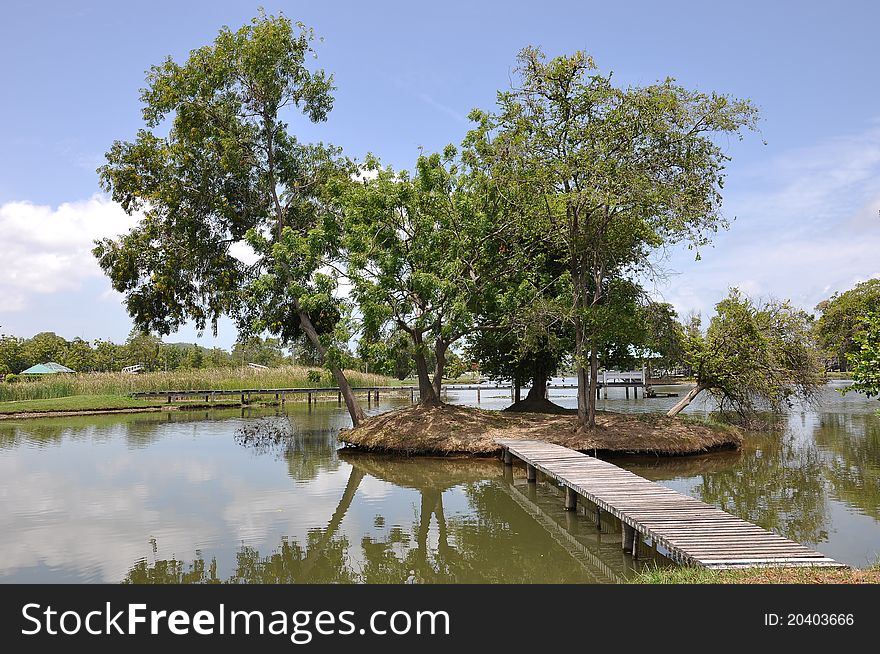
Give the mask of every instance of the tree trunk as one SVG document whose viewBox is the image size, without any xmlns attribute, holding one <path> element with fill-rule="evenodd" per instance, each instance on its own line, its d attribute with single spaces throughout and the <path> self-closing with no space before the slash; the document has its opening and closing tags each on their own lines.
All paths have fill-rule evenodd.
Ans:
<svg viewBox="0 0 880 654">
<path fill-rule="evenodd" d="M 521 384 L 520 379 L 518 373 L 514 375 L 513 383 L 514 389 L 514 403 L 520 402 L 521 397 Z"/>
<path fill-rule="evenodd" d="M 413 334 L 414 347 L 413 356 L 416 366 L 417 374 L 419 385 L 420 400 L 419 404 L 422 406 L 439 406 L 441 403 L 438 394 L 434 392 L 434 387 L 430 378 L 424 350 L 424 344 L 420 334 Z"/>
<path fill-rule="evenodd" d="M 584 350 L 583 345 L 583 332 L 580 319 L 576 317 L 576 353 L 575 360 L 578 389 L 577 395 L 578 405 L 578 421 L 580 425 L 586 425 L 588 410 L 588 381 L 585 369 L 582 363 Z"/>
<path fill-rule="evenodd" d="M 353 427 L 357 427 L 365 417 L 365 413 L 356 400 L 352 388 L 340 367 L 328 359 L 326 349 L 321 342 L 320 338 L 309 317 L 304 311 L 298 311 L 301 327 L 303 331 L 333 375 L 344 399 L 351 418 Z"/>
<path fill-rule="evenodd" d="M 665 414 L 669 417 L 674 417 L 690 404 L 697 395 L 704 390 L 708 390 L 708 386 L 701 384 L 697 384 L 697 386 L 693 389 Z"/>
<path fill-rule="evenodd" d="M 591 429 L 595 427 L 596 411 L 596 398 L 598 386 L 598 359 L 597 346 L 595 342 L 591 343 L 590 361 L 590 370 L 588 400 L 588 405 L 587 418 L 585 426 Z"/>
<path fill-rule="evenodd" d="M 526 401 L 534 401 L 546 399 L 547 384 L 548 378 L 546 367 L 541 363 L 536 363 L 533 374 L 532 383 L 530 390 L 526 397 Z"/>
<path fill-rule="evenodd" d="M 448 343 L 439 338 L 435 341 L 435 373 L 433 381 L 433 389 L 438 399 L 441 397 L 442 383 L 446 363 L 445 358 L 448 347 Z"/>
</svg>

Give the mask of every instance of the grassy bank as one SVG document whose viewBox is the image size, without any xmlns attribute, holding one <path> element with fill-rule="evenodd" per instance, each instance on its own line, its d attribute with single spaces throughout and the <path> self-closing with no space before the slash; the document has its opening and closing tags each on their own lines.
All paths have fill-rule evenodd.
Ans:
<svg viewBox="0 0 880 654">
<path fill-rule="evenodd" d="M 880 568 L 876 567 L 867 570 L 827 568 L 755 568 L 736 570 L 709 570 L 701 568 L 687 567 L 653 568 L 646 570 L 629 581 L 635 584 L 873 584 L 880 583 Z"/>
<path fill-rule="evenodd" d="M 31 380 L 21 380 L 14 383 L 0 383 L 0 402 L 43 399 L 77 396 L 124 396 L 133 392 L 175 390 L 231 390 L 243 388 L 311 387 L 336 386 L 335 381 L 328 371 L 298 366 L 285 366 L 271 369 L 235 368 L 197 369 L 146 373 L 137 375 L 118 373 L 90 373 L 71 375 L 57 375 Z M 383 376 L 355 371 L 345 371 L 352 386 L 372 386 L 399 385 L 398 381 Z M 320 372 L 320 381 L 309 380 L 309 371 Z"/>
<path fill-rule="evenodd" d="M 0 403 L 0 415 L 72 411 L 94 411 L 132 409 L 142 409 L 161 406 L 165 403 L 160 400 L 142 400 L 125 396 L 107 395 L 80 395 L 60 398 L 10 401 Z"/>
<path fill-rule="evenodd" d="M 500 451 L 495 439 L 500 437 L 542 440 L 582 451 L 616 453 L 646 453 L 664 455 L 692 454 L 723 448 L 738 448 L 742 441 L 737 429 L 677 419 L 651 414 L 625 414 L 602 412 L 597 413 L 597 429 L 588 431 L 580 431 L 576 415 L 561 414 L 500 412 L 450 405 L 429 408 L 413 406 L 367 418 L 358 428 L 341 431 L 340 439 L 363 450 L 411 455 L 445 455 L 456 454 L 489 455 Z"/>
</svg>

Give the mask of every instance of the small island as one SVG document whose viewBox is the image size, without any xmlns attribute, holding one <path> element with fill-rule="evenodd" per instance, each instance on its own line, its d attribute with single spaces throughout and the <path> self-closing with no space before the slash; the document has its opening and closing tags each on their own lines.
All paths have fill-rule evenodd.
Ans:
<svg viewBox="0 0 880 654">
<path fill-rule="evenodd" d="M 580 429 L 576 414 L 555 414 L 485 410 L 453 405 L 426 406 L 416 405 L 410 407 L 367 418 L 356 428 L 342 431 L 339 438 L 348 445 L 364 451 L 391 453 L 402 455 L 491 456 L 501 452 L 495 438 L 538 439 L 592 454 L 631 454 L 686 455 L 740 447 L 742 440 L 739 430 L 731 426 L 706 423 L 654 414 L 627 414 L 599 411 L 596 416 L 596 428 L 589 430 Z"/>
</svg>

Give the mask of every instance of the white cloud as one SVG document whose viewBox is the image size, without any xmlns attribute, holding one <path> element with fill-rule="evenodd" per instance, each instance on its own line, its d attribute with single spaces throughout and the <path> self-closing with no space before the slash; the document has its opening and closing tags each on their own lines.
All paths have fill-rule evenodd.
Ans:
<svg viewBox="0 0 880 654">
<path fill-rule="evenodd" d="M 880 126 L 873 124 L 864 133 L 834 139 L 783 153 L 739 172 L 734 161 L 731 167 L 731 183 L 725 199 L 725 214 L 736 217 L 729 231 L 717 236 L 714 247 L 703 250 L 701 262 L 693 262 L 693 253 L 682 249 L 671 256 L 670 267 L 679 272 L 658 288 L 658 295 L 675 306 L 681 316 L 694 309 L 708 316 L 730 286 L 737 286 L 753 297 L 790 299 L 800 307 L 811 311 L 818 302 L 861 281 L 880 276 Z"/>
<path fill-rule="evenodd" d="M 26 310 L 31 295 L 78 291 L 86 279 L 104 276 L 91 252 L 94 239 L 116 236 L 129 230 L 136 223 L 136 218 L 126 215 L 119 205 L 100 195 L 96 195 L 85 201 L 65 203 L 56 208 L 19 201 L 6 203 L 0 206 L 0 311 L 10 312 Z"/>
</svg>

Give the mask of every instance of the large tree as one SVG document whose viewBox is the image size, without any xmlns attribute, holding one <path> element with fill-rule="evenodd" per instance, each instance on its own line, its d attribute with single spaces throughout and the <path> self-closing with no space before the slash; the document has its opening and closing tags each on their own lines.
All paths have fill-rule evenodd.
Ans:
<svg viewBox="0 0 880 654">
<path fill-rule="evenodd" d="M 854 344 L 857 348 L 856 352 L 847 354 L 854 383 L 841 391 L 845 393 L 852 391 L 863 393 L 870 398 L 876 396 L 880 399 L 880 313 L 870 313 L 862 320 L 859 331 L 854 337 Z"/>
<path fill-rule="evenodd" d="M 668 412 L 669 417 L 676 415 L 704 390 L 712 393 L 718 400 L 721 411 L 733 414 L 743 423 L 753 422 L 759 410 L 766 409 L 778 413 L 794 399 L 810 400 L 821 383 L 821 368 L 817 350 L 811 335 L 811 317 L 787 303 L 773 300 L 757 304 L 733 287 L 727 297 L 716 305 L 716 311 L 705 334 L 701 331 L 698 317 L 689 325 L 686 342 L 686 359 L 696 378 L 696 386 Z"/>
<path fill-rule="evenodd" d="M 756 110 L 747 102 L 726 96 L 690 91 L 668 79 L 646 87 L 618 88 L 609 75 L 600 73 L 590 57 L 580 52 L 547 61 L 540 49 L 529 47 L 519 53 L 516 86 L 499 94 L 496 113 L 472 112 L 477 124 L 468 141 L 503 189 L 519 189 L 517 193 L 504 196 L 518 208 L 514 213 L 540 225 L 565 253 L 571 276 L 579 394 L 578 411 L 582 426 L 595 426 L 595 401 L 601 344 L 609 327 L 606 291 L 615 287 L 610 281 L 642 274 L 649 266 L 649 254 L 654 248 L 684 240 L 696 247 L 706 242 L 708 235 L 725 224 L 720 209 L 725 153 L 712 137 L 721 134 L 737 134 L 756 123 Z"/>
<path fill-rule="evenodd" d="M 335 214 L 328 189 L 335 177 L 348 175 L 347 164 L 333 148 L 299 143 L 285 122 L 301 113 L 314 122 L 324 121 L 333 105 L 332 78 L 306 65 L 313 54 L 313 31 L 286 18 L 261 15 L 239 30 L 222 29 L 213 44 L 194 50 L 182 65 L 170 59 L 150 69 L 141 97 L 146 125 L 132 142 L 115 142 L 106 156 L 107 164 L 99 169 L 102 185 L 128 213 L 143 211 L 138 225 L 126 236 L 100 241 L 94 251 L 116 289 L 125 294 L 127 308 L 139 328 L 165 335 L 192 319 L 200 331 L 226 313 L 237 318 L 245 332 L 263 329 L 289 340 L 304 333 L 334 374 L 355 425 L 364 415 L 325 337 L 341 314 L 333 295 L 333 278 L 316 274 L 333 256 Z M 233 246 L 247 242 L 255 249 L 259 260 L 249 266 L 235 256 Z"/>
<path fill-rule="evenodd" d="M 859 351 L 858 336 L 867 324 L 862 320 L 871 312 L 880 313 L 880 279 L 872 279 L 858 284 L 853 288 L 841 293 L 836 293 L 830 298 L 821 302 L 814 308 L 822 314 L 815 324 L 816 334 L 820 345 L 837 364 L 840 370 L 847 370 L 848 355 L 855 354 Z"/>
<path fill-rule="evenodd" d="M 364 178 L 350 185 L 346 200 L 346 235 L 347 271 L 353 286 L 352 293 L 359 305 L 367 338 L 373 341 L 382 330 L 402 331 L 410 336 L 420 392 L 421 405 L 440 405 L 440 390 L 449 348 L 472 329 L 474 303 L 482 288 L 493 280 L 485 266 L 486 251 L 495 223 L 492 198 L 485 195 L 487 188 L 474 183 L 474 179 L 455 163 L 456 149 L 450 146 L 442 153 L 419 157 L 414 175 L 382 167 L 371 157 L 364 164 Z M 429 369 L 429 350 L 433 351 L 435 366 L 433 378 Z"/>
</svg>

